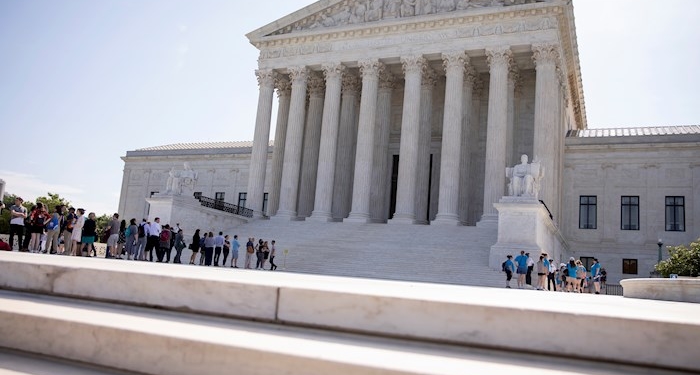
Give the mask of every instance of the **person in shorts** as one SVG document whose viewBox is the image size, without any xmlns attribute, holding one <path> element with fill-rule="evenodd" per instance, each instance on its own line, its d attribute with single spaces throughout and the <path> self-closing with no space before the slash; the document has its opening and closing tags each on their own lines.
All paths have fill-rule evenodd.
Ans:
<svg viewBox="0 0 700 375">
<path fill-rule="evenodd" d="M 234 234 L 233 240 L 231 244 L 231 267 L 234 268 L 238 268 L 237 263 L 237 262 L 239 255 L 240 244 L 238 240 L 238 236 Z"/>
<path fill-rule="evenodd" d="M 514 262 L 512 260 L 513 256 L 511 255 L 507 255 L 507 260 L 505 261 L 504 270 L 506 274 L 506 288 L 511 288 L 510 284 L 513 274 L 516 270 Z"/>
<path fill-rule="evenodd" d="M 517 282 L 518 288 L 522 289 L 524 287 L 526 280 L 526 276 L 528 269 L 528 257 L 525 253 L 525 251 L 521 251 L 519 256 L 515 257 L 516 271 L 518 277 Z"/>
</svg>

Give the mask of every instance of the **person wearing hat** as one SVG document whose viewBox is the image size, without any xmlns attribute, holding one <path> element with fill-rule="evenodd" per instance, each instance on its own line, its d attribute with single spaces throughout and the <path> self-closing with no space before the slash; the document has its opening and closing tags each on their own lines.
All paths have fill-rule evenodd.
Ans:
<svg viewBox="0 0 700 375">
<path fill-rule="evenodd" d="M 11 249 L 13 246 L 15 233 L 17 235 L 18 241 L 18 248 L 22 248 L 23 239 L 24 231 L 25 231 L 24 224 L 25 219 L 27 216 L 27 210 L 22 204 L 24 200 L 20 197 L 15 197 L 15 204 L 10 207 L 10 220 L 9 243 Z"/>
</svg>

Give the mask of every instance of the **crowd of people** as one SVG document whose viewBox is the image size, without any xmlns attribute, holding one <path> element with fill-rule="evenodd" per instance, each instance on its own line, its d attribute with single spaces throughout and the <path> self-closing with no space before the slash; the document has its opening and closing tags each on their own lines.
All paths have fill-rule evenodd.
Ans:
<svg viewBox="0 0 700 375">
<path fill-rule="evenodd" d="M 230 268 L 238 268 L 240 243 L 236 234 L 231 238 L 220 231 L 216 236 L 212 231 L 201 234 L 197 228 L 188 246 L 179 223 L 174 226 L 160 224 L 160 218 L 156 218 L 151 222 L 144 218 L 139 224 L 134 217 L 127 222 L 119 219 L 119 214 L 115 213 L 105 227 L 101 239 L 107 244 L 105 258 L 146 261 L 182 263 L 181 258 L 183 249 L 187 247 L 193 252 L 188 263 L 209 266 L 226 266 L 230 254 Z M 10 207 L 10 228 L 9 241 L 5 250 L 13 250 L 16 236 L 18 250 L 22 252 L 45 253 L 72 256 L 98 256 L 94 243 L 99 240 L 95 213 L 89 213 L 86 218 L 84 208 L 66 208 L 57 204 L 53 213 L 49 213 L 42 203 L 38 203 L 28 211 L 23 205 L 22 197 L 16 197 L 14 205 Z M 251 236 L 246 244 L 244 268 L 253 269 L 253 256 L 256 260 L 255 269 L 266 269 L 272 271 L 277 269 L 274 260 L 276 253 L 275 241 L 254 240 Z"/>
<path fill-rule="evenodd" d="M 588 271 L 582 261 L 571 257 L 568 263 L 562 263 L 557 267 L 553 259 L 549 258 L 547 253 L 540 254 L 538 262 L 534 261 L 527 252 L 523 251 L 514 260 L 512 255 L 507 255 L 507 259 L 502 264 L 502 269 L 506 274 L 506 288 L 511 288 L 510 283 L 515 273 L 517 277 L 517 287 L 521 289 L 530 287 L 539 290 L 544 290 L 583 293 L 589 291 L 600 295 L 601 288 L 605 287 L 607 275 L 606 269 L 602 268 L 597 258 L 593 258 L 593 263 Z M 533 273 L 536 273 L 535 280 L 535 285 L 532 284 Z"/>
</svg>

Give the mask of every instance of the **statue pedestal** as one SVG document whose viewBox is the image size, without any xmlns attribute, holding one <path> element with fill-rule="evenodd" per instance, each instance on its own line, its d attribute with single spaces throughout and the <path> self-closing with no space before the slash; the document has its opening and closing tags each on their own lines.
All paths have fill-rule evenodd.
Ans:
<svg viewBox="0 0 700 375">
<path fill-rule="evenodd" d="M 248 222 L 248 219 L 225 212 L 205 207 L 196 199 L 191 195 L 179 195 L 164 193 L 160 193 L 146 199 L 150 206 L 149 215 L 148 219 L 151 221 L 159 216 L 161 225 L 169 224 L 172 226 L 178 223 L 186 236 L 191 236 L 197 228 L 207 231 L 215 231 L 228 230 L 244 223 Z"/>
<path fill-rule="evenodd" d="M 568 248 L 559 230 L 549 216 L 547 209 L 535 198 L 515 197 L 504 197 L 494 205 L 498 212 L 498 242 L 490 248 L 489 267 L 500 271 L 502 262 L 506 260 L 507 255 L 518 256 L 522 250 L 530 253 L 531 258 L 536 262 L 541 252 L 546 252 L 549 257 L 560 263 L 562 256 L 562 252 Z"/>
</svg>

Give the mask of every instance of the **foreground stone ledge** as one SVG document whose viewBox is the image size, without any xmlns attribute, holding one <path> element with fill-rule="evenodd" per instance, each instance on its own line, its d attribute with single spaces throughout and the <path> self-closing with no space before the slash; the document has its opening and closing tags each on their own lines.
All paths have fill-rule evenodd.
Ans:
<svg viewBox="0 0 700 375">
<path fill-rule="evenodd" d="M 657 300 L 698 303 L 700 303 L 700 278 L 694 278 L 680 278 L 676 279 L 664 278 L 652 278 L 630 279 L 622 280 L 621 284 L 623 287 L 623 296 L 627 298 L 633 298 Z"/>
<path fill-rule="evenodd" d="M 498 289 L 308 275 L 263 271 L 236 270 L 205 267 L 11 253 L 0 254 L 0 288 L 62 295 L 79 298 L 149 306 L 170 310 L 193 312 L 301 326 L 463 345 L 473 345 L 517 351 L 525 351 L 571 357 L 580 357 L 644 365 L 693 370 L 700 366 L 700 358 L 693 349 L 700 334 L 700 305 L 683 303 L 629 299 L 611 296 Z M 575 339 L 566 332 L 575 332 Z"/>
</svg>

